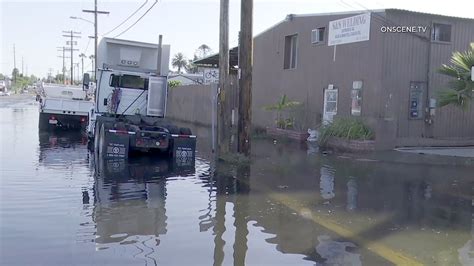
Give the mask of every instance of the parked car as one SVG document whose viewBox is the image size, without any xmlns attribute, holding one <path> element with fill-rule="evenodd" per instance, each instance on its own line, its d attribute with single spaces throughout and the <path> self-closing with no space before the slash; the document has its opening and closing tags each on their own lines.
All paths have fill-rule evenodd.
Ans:
<svg viewBox="0 0 474 266">
<path fill-rule="evenodd" d="M 8 96 L 10 95 L 10 91 L 9 93 L 7 86 L 7 82 L 4 80 L 0 80 L 0 96 Z"/>
</svg>

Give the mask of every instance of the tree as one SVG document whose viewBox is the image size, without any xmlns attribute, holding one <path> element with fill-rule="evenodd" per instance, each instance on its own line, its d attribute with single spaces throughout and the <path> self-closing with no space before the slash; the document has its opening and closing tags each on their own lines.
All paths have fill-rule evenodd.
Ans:
<svg viewBox="0 0 474 266">
<path fill-rule="evenodd" d="M 208 45 L 204 44 L 203 44 L 198 47 L 195 55 L 199 58 L 203 58 L 209 55 L 212 51 L 212 50 Z"/>
<path fill-rule="evenodd" d="M 462 52 L 454 52 L 450 61 L 451 65 L 443 64 L 441 68 L 437 71 L 440 73 L 448 76 L 454 78 L 454 79 L 448 82 L 449 88 L 439 91 L 438 96 L 439 104 L 440 106 L 453 105 L 466 109 L 473 96 L 474 83 L 471 79 L 471 69 L 474 64 L 474 43 L 471 43 L 469 50 Z"/>
<path fill-rule="evenodd" d="M 19 70 L 16 68 L 14 68 L 12 72 L 12 76 L 14 79 L 19 76 Z"/>
<path fill-rule="evenodd" d="M 198 72 L 198 68 L 193 62 L 198 59 L 197 55 L 194 55 L 194 58 L 189 60 L 188 61 L 187 65 L 185 69 L 187 73 L 196 73 Z"/>
<path fill-rule="evenodd" d="M 276 121 L 274 122 L 276 123 L 278 128 L 280 128 L 284 129 L 293 127 L 293 119 L 284 119 L 283 115 L 283 111 L 287 110 L 294 107 L 298 106 L 302 103 L 295 101 L 290 101 L 286 95 L 285 93 L 276 104 L 265 106 L 264 109 L 268 111 L 276 111 L 277 117 Z"/>
<path fill-rule="evenodd" d="M 178 80 L 172 80 L 168 81 L 168 87 L 171 89 L 177 87 L 181 85 L 181 82 Z"/>
<path fill-rule="evenodd" d="M 82 54 L 79 54 L 79 58 L 81 58 L 82 69 L 81 73 L 82 71 L 82 77 L 84 74 L 84 58 L 88 58 L 87 57 L 84 53 L 80 53 Z"/>
<path fill-rule="evenodd" d="M 172 60 L 172 66 L 178 68 L 178 73 L 181 73 L 181 69 L 183 68 L 185 69 L 187 65 L 187 61 L 183 54 L 181 53 L 176 53 Z"/>
<path fill-rule="evenodd" d="M 58 83 L 59 83 L 64 79 L 63 74 L 57 74 L 55 77 L 55 82 Z"/>
<path fill-rule="evenodd" d="M 89 58 L 91 60 L 91 64 L 92 68 L 91 75 L 93 78 L 91 78 L 91 80 L 95 80 L 95 74 L 94 63 L 95 57 L 94 55 L 90 55 Z"/>
</svg>

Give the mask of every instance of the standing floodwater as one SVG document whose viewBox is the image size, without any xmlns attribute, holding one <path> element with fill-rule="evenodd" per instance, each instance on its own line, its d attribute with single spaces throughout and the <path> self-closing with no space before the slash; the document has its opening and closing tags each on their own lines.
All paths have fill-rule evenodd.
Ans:
<svg viewBox="0 0 474 266">
<path fill-rule="evenodd" d="M 474 265 L 472 203 L 473 167 L 468 164 L 448 165 L 442 157 L 430 157 L 430 164 L 407 160 L 396 160 L 400 154 L 395 152 L 381 155 L 378 160 L 307 152 L 308 148 L 292 144 L 276 144 L 268 140 L 254 140 L 251 166 L 213 165 L 209 163 L 208 131 L 204 128 L 192 129 L 199 135 L 197 159 L 193 162 L 171 160 L 158 157 L 143 157 L 126 160 L 96 160 L 87 147 L 87 138 L 78 132 L 38 133 L 38 109 L 31 96 L 0 97 L 0 265 L 244 265 L 411 265 Z M 408 161 L 399 164 L 391 161 Z"/>
</svg>

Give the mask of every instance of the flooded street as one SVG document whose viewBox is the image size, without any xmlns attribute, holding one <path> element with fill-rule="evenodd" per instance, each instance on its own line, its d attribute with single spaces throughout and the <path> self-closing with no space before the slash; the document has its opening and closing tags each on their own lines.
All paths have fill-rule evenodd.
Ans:
<svg viewBox="0 0 474 266">
<path fill-rule="evenodd" d="M 474 166 L 434 156 L 430 157 L 412 154 L 408 162 L 401 163 L 403 154 L 392 152 L 370 158 L 321 154 L 310 147 L 289 143 L 275 143 L 267 139 L 257 139 L 252 143 L 253 156 L 251 166 L 210 165 L 209 133 L 207 128 L 196 128 L 192 131 L 198 136 L 198 152 L 195 162 L 172 161 L 157 157 L 132 158 L 128 160 L 95 160 L 87 145 L 87 138 L 78 133 L 38 133 L 38 111 L 33 96 L 0 97 L 0 148 L 0 264 L 7 265 L 342 265 L 474 265 L 474 232 L 472 198 L 474 179 Z"/>
</svg>

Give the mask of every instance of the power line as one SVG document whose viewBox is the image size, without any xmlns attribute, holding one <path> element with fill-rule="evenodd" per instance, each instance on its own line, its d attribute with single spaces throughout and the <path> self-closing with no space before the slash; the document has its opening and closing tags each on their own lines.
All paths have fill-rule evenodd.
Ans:
<svg viewBox="0 0 474 266">
<path fill-rule="evenodd" d="M 88 41 L 86 47 L 84 51 L 84 55 L 87 51 L 90 43 L 91 38 L 88 38 Z"/>
<path fill-rule="evenodd" d="M 118 25 L 106 33 L 101 35 L 102 36 L 104 36 L 114 31 L 121 26 L 126 22 L 140 10 L 147 4 L 148 0 L 144 0 L 146 1 L 139 7 L 130 15 L 123 21 Z"/>
<path fill-rule="evenodd" d="M 155 0 L 155 1 L 151 7 L 147 10 L 146 11 L 141 17 L 130 26 L 119 34 L 113 37 L 116 38 L 120 36 L 126 32 L 134 26 L 149 12 L 158 2 L 158 0 Z"/>
</svg>

